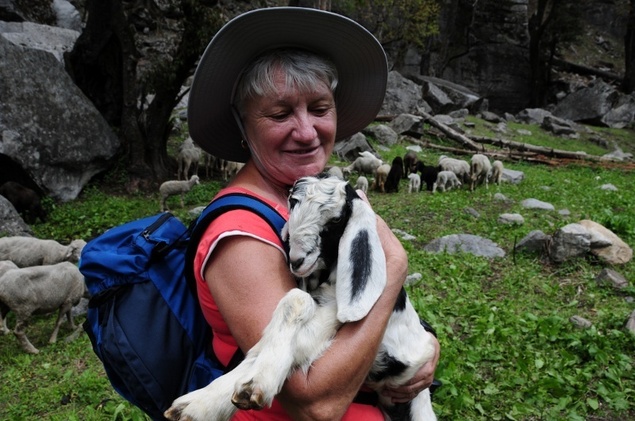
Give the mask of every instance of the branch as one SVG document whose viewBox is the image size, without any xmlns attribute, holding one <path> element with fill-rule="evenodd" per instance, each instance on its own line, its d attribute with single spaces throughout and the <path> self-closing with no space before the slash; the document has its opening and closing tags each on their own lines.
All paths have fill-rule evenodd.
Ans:
<svg viewBox="0 0 635 421">
<path fill-rule="evenodd" d="M 432 126 L 443 132 L 445 134 L 450 138 L 458 142 L 469 149 L 473 151 L 483 151 L 483 147 L 478 145 L 466 136 L 458 132 L 446 125 L 435 120 L 432 115 L 429 114 L 420 108 L 419 108 L 415 114 L 420 116 Z"/>
</svg>

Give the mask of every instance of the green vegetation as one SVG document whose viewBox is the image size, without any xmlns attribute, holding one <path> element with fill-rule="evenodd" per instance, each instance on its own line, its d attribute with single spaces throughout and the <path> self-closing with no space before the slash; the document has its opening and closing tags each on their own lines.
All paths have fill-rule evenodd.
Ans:
<svg viewBox="0 0 635 421">
<path fill-rule="evenodd" d="M 635 243 L 635 191 L 632 187 L 633 171 L 627 168 L 572 164 L 560 167 L 522 163 L 506 163 L 507 167 L 525 173 L 522 183 L 477 188 L 473 194 L 466 189 L 439 194 L 408 194 L 405 179 L 398 194 L 368 193 L 372 206 L 393 227 L 414 236 L 414 240 L 402 240 L 410 256 L 410 272 L 423 275 L 419 282 L 409 287 L 410 296 L 421 316 L 437 328 L 443 352 L 436 376 L 445 383 L 434 396 L 435 408 L 440 420 L 600 420 L 635 419 L 635 336 L 625 330 L 626 320 L 635 307 L 630 297 L 635 297 L 635 262 L 614 268 L 632 283 L 628 289 L 619 291 L 597 283 L 595 277 L 606 265 L 593 258 L 580 258 L 557 266 L 537 255 L 512 252 L 515 243 L 536 228 L 549 234 L 565 224 L 589 218 L 604 225 L 634 247 Z M 41 354 L 33 356 L 21 353 L 12 335 L 0 338 L 0 418 L 10 420 L 146 420 L 143 414 L 122 400 L 111 388 L 85 334 L 70 343 L 63 339 L 73 331 L 63 324 L 58 344 L 46 344 L 53 325 L 53 316 L 35 317 L 27 333 Z M 111 174 L 88 187 L 76 202 L 51 205 L 51 220 L 33 227 L 37 236 L 65 241 L 78 237 L 89 238 L 114 225 L 159 211 L 159 198 L 156 190 L 132 195 L 111 193 L 120 176 Z M 490 260 L 470 255 L 429 254 L 421 249 L 433 239 L 456 232 L 479 235 L 495 242 L 508 253 L 504 258 Z M 168 202 L 178 216 L 189 222 L 188 209 L 205 204 L 223 183 L 206 180 L 186 195 L 186 208 L 180 209 L 177 197 Z M 548 145 L 563 142 L 558 148 L 598 153 L 597 145 L 584 140 L 547 140 L 536 127 L 530 130 L 537 133 L 524 141 Z M 556 212 L 521 209 L 520 202 L 530 197 L 554 204 Z M 496 221 L 501 213 L 521 213 L 525 219 L 524 225 L 503 225 Z M 405 153 L 406 142 L 381 152 L 386 161 Z M 577 329 L 568 319 L 576 314 L 594 323 L 590 329 Z M 426 149 L 419 154 L 426 163 L 435 163 L 440 152 Z M 623 136 L 620 144 L 624 150 L 633 153 L 632 133 Z M 499 191 L 514 202 L 495 201 L 493 195 Z M 619 190 L 606 191 L 599 188 L 609 182 Z M 481 215 L 477 218 L 464 211 L 471 207 Z M 559 215 L 558 210 L 569 209 L 569 216 Z M 602 131 L 602 137 L 622 134 Z M 10 314 L 8 322 L 11 327 L 15 320 Z M 488 129 L 478 120 L 481 130 Z"/>
</svg>

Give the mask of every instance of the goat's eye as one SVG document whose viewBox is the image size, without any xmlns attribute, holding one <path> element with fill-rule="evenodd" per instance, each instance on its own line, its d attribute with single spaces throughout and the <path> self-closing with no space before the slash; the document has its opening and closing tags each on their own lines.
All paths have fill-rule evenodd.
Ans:
<svg viewBox="0 0 635 421">
<path fill-rule="evenodd" d="M 341 218 L 339 217 L 337 218 L 335 218 L 330 221 L 331 224 L 339 224 L 341 222 Z"/>
<path fill-rule="evenodd" d="M 292 209 L 298 204 L 298 200 L 293 198 L 290 198 L 289 201 L 289 205 L 290 209 Z"/>
</svg>

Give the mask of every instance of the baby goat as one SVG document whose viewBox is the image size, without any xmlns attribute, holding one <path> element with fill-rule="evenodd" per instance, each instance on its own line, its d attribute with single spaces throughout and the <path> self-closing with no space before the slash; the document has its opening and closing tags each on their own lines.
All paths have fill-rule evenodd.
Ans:
<svg viewBox="0 0 635 421">
<path fill-rule="evenodd" d="M 295 182 L 289 198 L 290 217 L 282 233 L 288 239 L 290 268 L 298 280 L 299 287 L 288 292 L 279 303 L 261 339 L 247 354 L 241 364 L 207 386 L 177 399 L 164 415 L 171 420 L 228 420 L 237 410 L 231 403 L 242 409 L 260 409 L 270 405 L 289 375 L 297 368 L 306 371 L 329 346 L 339 327 L 344 323 L 360 320 L 369 312 L 382 292 L 386 282 L 385 258 L 376 228 L 376 217 L 370 206 L 358 196 L 352 186 L 334 177 L 304 177 Z M 388 325 L 373 366 L 366 383 L 379 392 L 384 385 L 401 385 L 410 379 L 434 354 L 431 334 L 425 331 L 414 308 L 403 289 Z M 427 388 L 409 403 L 393 404 L 390 399 L 379 394 L 380 405 L 388 420 L 436 420 Z"/>
</svg>

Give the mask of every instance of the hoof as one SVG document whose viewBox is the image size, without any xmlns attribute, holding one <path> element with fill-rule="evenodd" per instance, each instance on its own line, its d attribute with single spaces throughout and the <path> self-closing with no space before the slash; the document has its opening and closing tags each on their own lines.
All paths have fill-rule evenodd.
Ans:
<svg viewBox="0 0 635 421">
<path fill-rule="evenodd" d="M 238 408 L 244 410 L 260 410 L 264 408 L 265 404 L 264 399 L 264 395 L 259 388 L 252 388 L 253 384 L 251 381 L 244 384 L 239 391 L 235 392 L 232 396 L 232 403 Z"/>
</svg>

